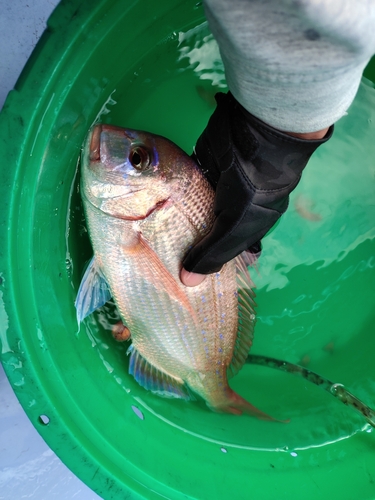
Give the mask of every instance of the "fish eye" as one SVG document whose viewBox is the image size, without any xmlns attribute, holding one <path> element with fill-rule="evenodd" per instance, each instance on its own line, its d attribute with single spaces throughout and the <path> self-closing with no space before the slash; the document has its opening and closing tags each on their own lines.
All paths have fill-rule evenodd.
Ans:
<svg viewBox="0 0 375 500">
<path fill-rule="evenodd" d="M 141 147 L 135 147 L 130 153 L 129 158 L 130 162 L 133 167 L 134 168 L 139 171 L 143 171 L 147 170 L 150 166 L 151 162 L 150 154 L 149 153 L 145 148 Z"/>
</svg>

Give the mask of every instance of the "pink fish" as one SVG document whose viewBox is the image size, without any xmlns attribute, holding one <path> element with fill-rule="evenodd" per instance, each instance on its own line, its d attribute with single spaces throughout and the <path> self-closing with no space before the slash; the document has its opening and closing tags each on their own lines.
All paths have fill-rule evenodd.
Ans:
<svg viewBox="0 0 375 500">
<path fill-rule="evenodd" d="M 76 299 L 77 315 L 79 322 L 112 297 L 116 303 L 120 316 L 130 331 L 131 339 L 129 371 L 141 386 L 161 396 L 193 399 L 194 394 L 201 396 L 212 410 L 237 414 L 244 412 L 266 419 L 272 419 L 253 406 L 230 388 L 228 381 L 242 368 L 252 344 L 255 319 L 253 286 L 243 256 L 238 257 L 224 266 L 220 272 L 209 276 L 202 284 L 193 288 L 185 287 L 179 280 L 182 259 L 190 247 L 210 230 L 215 218 L 213 210 L 214 192 L 191 158 L 169 140 L 152 134 L 105 125 L 96 125 L 90 132 L 83 149 L 81 191 L 94 256 L 85 274 Z"/>
</svg>

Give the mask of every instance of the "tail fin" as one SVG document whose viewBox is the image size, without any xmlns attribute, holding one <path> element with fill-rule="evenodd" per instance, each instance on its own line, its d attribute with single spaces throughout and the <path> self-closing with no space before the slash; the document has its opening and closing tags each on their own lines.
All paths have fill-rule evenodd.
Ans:
<svg viewBox="0 0 375 500">
<path fill-rule="evenodd" d="M 255 416 L 262 420 L 274 421 L 286 423 L 290 421 L 288 420 L 282 421 L 274 418 L 260 410 L 247 401 L 234 391 L 228 387 L 227 393 L 227 400 L 222 404 L 215 406 L 210 407 L 215 411 L 226 413 L 231 413 L 236 415 L 240 415 L 243 413 L 250 415 Z"/>
</svg>

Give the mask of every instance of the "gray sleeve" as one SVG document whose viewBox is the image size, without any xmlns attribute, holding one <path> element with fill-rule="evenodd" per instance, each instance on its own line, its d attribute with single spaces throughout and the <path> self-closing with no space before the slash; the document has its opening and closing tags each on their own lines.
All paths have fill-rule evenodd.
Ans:
<svg viewBox="0 0 375 500">
<path fill-rule="evenodd" d="M 205 10 L 210 28 L 218 42 L 225 69 L 228 87 L 236 99 L 251 113 L 265 122 L 280 130 L 294 132 L 311 132 L 323 129 L 334 123 L 345 114 L 356 94 L 364 68 L 375 51 L 375 0 L 204 0 Z"/>
</svg>

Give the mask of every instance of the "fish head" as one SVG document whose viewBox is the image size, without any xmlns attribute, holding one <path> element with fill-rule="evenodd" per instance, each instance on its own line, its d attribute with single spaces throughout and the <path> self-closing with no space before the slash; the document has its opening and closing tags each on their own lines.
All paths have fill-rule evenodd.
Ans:
<svg viewBox="0 0 375 500">
<path fill-rule="evenodd" d="M 98 209 L 109 215 L 128 220 L 142 220 L 151 215 L 155 210 L 168 207 L 183 196 L 191 182 L 191 171 L 197 168 L 194 161 L 176 145 L 164 137 L 144 132 L 102 124 L 97 124 L 90 130 L 84 145 L 82 155 L 82 194 L 84 198 Z"/>
</svg>

